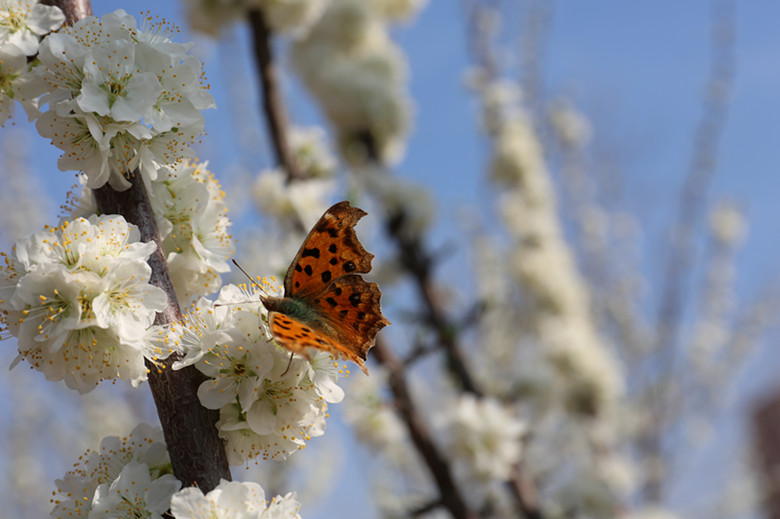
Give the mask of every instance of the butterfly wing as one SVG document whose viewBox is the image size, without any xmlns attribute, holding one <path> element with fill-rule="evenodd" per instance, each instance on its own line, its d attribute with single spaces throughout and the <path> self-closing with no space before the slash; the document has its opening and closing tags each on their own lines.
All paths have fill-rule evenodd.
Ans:
<svg viewBox="0 0 780 519">
<path fill-rule="evenodd" d="M 348 359 L 358 364 L 364 372 L 368 374 L 364 361 L 355 355 L 352 351 L 330 337 L 325 330 L 316 328 L 288 315 L 276 312 L 269 312 L 269 319 L 270 327 L 276 343 L 294 353 L 301 355 L 310 361 L 309 349 L 312 348 L 328 352 L 336 357 Z"/>
<path fill-rule="evenodd" d="M 376 283 L 366 281 L 359 275 L 348 275 L 335 280 L 324 290 L 309 302 L 322 317 L 329 329 L 329 334 L 346 352 L 343 356 L 358 364 L 366 371 L 364 364 L 369 349 L 374 346 L 376 334 L 390 323 L 382 314 L 380 305 L 381 291 Z"/>
<path fill-rule="evenodd" d="M 349 200 L 334 205 L 328 209 L 309 233 L 287 271 L 284 282 L 285 296 L 301 298 L 321 292 L 335 279 L 349 274 L 370 272 L 373 255 L 367 252 L 358 239 L 354 229 L 355 224 L 368 213 L 359 208 L 350 206 Z"/>
</svg>

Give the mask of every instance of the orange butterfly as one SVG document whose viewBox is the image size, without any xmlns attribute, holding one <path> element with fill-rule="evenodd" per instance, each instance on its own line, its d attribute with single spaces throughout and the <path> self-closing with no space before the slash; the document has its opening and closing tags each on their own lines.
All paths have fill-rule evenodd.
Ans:
<svg viewBox="0 0 780 519">
<path fill-rule="evenodd" d="M 261 297 L 262 302 L 269 312 L 268 321 L 275 340 L 278 344 L 309 359 L 308 348 L 314 348 L 356 362 L 367 375 L 365 363 L 368 350 L 374 345 L 376 334 L 390 323 L 382 314 L 380 306 L 381 292 L 376 283 L 366 281 L 358 274 L 370 272 L 373 255 L 367 252 L 357 238 L 354 227 L 366 212 L 344 200 L 328 209 L 309 233 L 287 271 L 284 281 L 284 297 Z"/>
</svg>

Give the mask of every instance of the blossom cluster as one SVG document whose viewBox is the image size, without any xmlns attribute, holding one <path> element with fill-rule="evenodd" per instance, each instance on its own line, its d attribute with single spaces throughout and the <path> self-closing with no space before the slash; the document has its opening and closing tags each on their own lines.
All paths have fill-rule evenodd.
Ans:
<svg viewBox="0 0 780 519">
<path fill-rule="evenodd" d="M 127 437 L 105 437 L 98 451 L 88 451 L 79 458 L 79 462 L 61 479 L 57 480 L 51 517 L 59 519 L 79 517 L 101 519 L 120 517 L 144 517 L 159 519 L 170 509 L 171 515 L 178 519 L 225 519 L 236 517 L 236 512 L 241 512 L 241 517 L 269 519 L 300 519 L 298 512 L 300 506 L 293 493 L 275 497 L 267 503 L 263 489 L 258 484 L 222 481 L 215 489 L 205 495 L 201 490 L 193 487 L 181 489 L 181 482 L 173 476 L 170 460 L 161 429 L 140 423 Z"/>
<path fill-rule="evenodd" d="M 282 221 L 296 222 L 299 226 L 307 228 L 314 224 L 317 220 L 330 205 L 330 201 L 336 187 L 334 175 L 337 162 L 328 149 L 324 131 L 318 127 L 303 128 L 293 127 L 289 133 L 290 148 L 296 164 L 306 180 L 288 182 L 287 173 L 278 168 L 262 170 L 254 182 L 252 192 L 254 200 L 259 210 Z"/>
<path fill-rule="evenodd" d="M 40 45 L 38 56 L 40 63 L 34 70 L 43 94 L 39 105 L 49 107 L 36 122 L 39 133 L 63 151 L 58 163 L 61 170 L 77 170 L 87 173 L 89 188 L 96 189 L 107 183 L 119 191 L 129 187 L 127 176 L 137 169 L 147 183 L 156 178 L 158 167 L 192 155 L 190 145 L 204 130 L 204 120 L 200 110 L 214 107 L 213 99 L 202 82 L 200 61 L 187 53 L 190 45 L 174 43 L 169 36 L 175 28 L 152 24 L 148 18 L 139 29 L 134 18 L 120 9 L 99 19 L 89 16 L 45 38 Z"/>
<path fill-rule="evenodd" d="M 228 259 L 234 254 L 234 241 L 229 229 L 231 222 L 228 216 L 225 194 L 215 176 L 208 168 L 208 163 L 195 163 L 185 160 L 158 169 L 157 179 L 151 182 L 150 201 L 162 240 L 162 245 L 175 291 L 180 304 L 188 304 L 198 297 L 216 292 L 221 285 L 221 274 L 229 271 Z M 97 210 L 93 191 L 86 187 L 86 176 L 80 175 L 80 187 L 70 192 L 62 220 L 95 215 Z"/>
<path fill-rule="evenodd" d="M 576 261 L 566 242 L 557 214 L 555 194 L 540 141 L 530 116 L 523 107 L 521 93 L 512 85 L 505 82 L 484 80 L 475 84 L 482 102 L 484 126 L 494 142 L 490 163 L 491 177 L 504 188 L 499 202 L 500 215 L 512 239 L 513 247 L 508 253 L 510 274 L 534 303 L 535 315 L 533 331 L 542 345 L 543 354 L 553 371 L 557 396 L 572 413 L 586 415 L 609 414 L 613 409 L 622 390 L 620 367 L 598 333 L 591 318 L 588 289 L 577 270 Z M 550 277 L 550 271 L 558 273 Z"/>
<path fill-rule="evenodd" d="M 17 338 L 20 354 L 15 363 L 24 358 L 50 380 L 64 380 L 69 387 L 84 393 L 90 391 L 100 380 L 118 378 L 127 379 L 135 385 L 147 378 L 145 359 L 155 362 L 171 353 L 159 328 L 152 325 L 156 312 L 164 310 L 168 299 L 162 290 L 150 284 L 151 269 L 146 261 L 155 248 L 154 242 L 141 243 L 139 230 L 117 215 L 93 216 L 88 219 L 80 218 L 30 235 L 17 242 L 11 255 L 4 255 L 5 263 L 1 273 L 0 304 L 4 328 Z"/>
<path fill-rule="evenodd" d="M 198 296 L 213 293 L 221 286 L 221 274 L 229 272 L 228 259 L 234 254 L 234 242 L 228 231 L 231 222 L 228 217 L 224 191 L 206 163 L 196 164 L 186 161 L 158 169 L 158 179 L 152 183 L 151 202 L 163 242 L 163 249 L 177 296 L 182 304 Z"/>
<path fill-rule="evenodd" d="M 324 434 L 328 403 L 338 403 L 344 398 L 344 391 L 336 384 L 344 369 L 328 354 L 320 351 L 310 361 L 296 357 L 273 343 L 265 322 L 267 315 L 254 290 L 226 284 L 215 303 L 202 297 L 186 315 L 182 325 L 172 327 L 172 333 L 177 336 L 185 354 L 183 359 L 174 363 L 175 370 L 192 364 L 209 378 L 199 386 L 198 395 L 203 406 L 220 411 L 219 434 L 225 441 L 229 464 L 239 465 L 250 459 L 285 459 L 292 453 L 303 448 L 309 439 Z"/>
<path fill-rule="evenodd" d="M 54 506 L 50 516 L 55 518 L 88 517 L 104 518 L 113 517 L 160 517 L 169 509 L 171 497 L 181 487 L 181 483 L 173 476 L 169 457 L 161 429 L 140 423 L 127 437 L 120 438 L 112 436 L 104 438 L 98 451 L 88 451 L 79 458 L 79 462 L 63 478 L 56 481 L 57 492 L 52 500 Z"/>
<path fill-rule="evenodd" d="M 300 519 L 298 512 L 300 505 L 296 500 L 294 493 L 288 493 L 283 496 L 278 495 L 273 497 L 269 503 L 265 499 L 265 492 L 260 485 L 250 482 L 230 482 L 222 480 L 216 488 L 204 495 L 200 489 L 193 487 L 183 489 L 174 495 L 171 500 L 171 513 L 175 519 L 230 519 L 237 517 L 252 519 Z M 235 515 L 238 510 L 240 515 Z"/>
<path fill-rule="evenodd" d="M 504 481 L 509 479 L 516 464 L 520 462 L 522 451 L 522 436 L 526 430 L 525 424 L 506 409 L 497 401 L 491 398 L 477 398 L 472 395 L 467 394 L 460 397 L 448 414 L 442 417 L 443 429 L 449 437 L 450 452 L 454 453 L 461 465 L 459 469 L 467 475 L 467 480 L 487 481 L 491 480 Z"/>
<path fill-rule="evenodd" d="M 15 101 L 19 101 L 32 118 L 37 112 L 35 99 L 38 94 L 34 79 L 30 74 L 33 64 L 28 58 L 32 59 L 38 52 L 41 37 L 61 26 L 65 19 L 63 14 L 57 7 L 42 5 L 36 0 L 1 0 L 0 5 L 0 124 L 14 115 Z"/>
<path fill-rule="evenodd" d="M 381 393 L 381 388 L 387 381 L 387 376 L 384 371 L 372 371 L 371 377 L 360 377 L 351 381 L 349 388 L 354 397 L 345 402 L 344 419 L 351 425 L 358 440 L 373 450 L 387 454 L 390 458 L 398 458 L 405 450 L 402 446 L 406 436 L 405 428 L 398 415 L 383 399 Z"/>
<path fill-rule="evenodd" d="M 386 164 L 401 158 L 410 124 L 409 119 L 411 104 L 406 91 L 406 61 L 401 51 L 388 35 L 385 14 L 394 12 L 389 6 L 387 10 L 381 9 L 384 3 L 359 0 L 332 0 L 319 20 L 304 37 L 296 41 L 292 48 L 292 64 L 320 105 L 337 135 L 342 156 L 351 162 L 361 164 L 373 156 Z"/>
</svg>

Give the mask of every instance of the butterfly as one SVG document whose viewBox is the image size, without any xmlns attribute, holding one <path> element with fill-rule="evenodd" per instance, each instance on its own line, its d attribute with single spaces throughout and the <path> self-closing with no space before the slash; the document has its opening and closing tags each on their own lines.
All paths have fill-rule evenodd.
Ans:
<svg viewBox="0 0 780 519">
<path fill-rule="evenodd" d="M 377 333 L 390 323 L 382 314 L 380 305 L 381 291 L 376 283 L 366 281 L 359 274 L 369 272 L 374 255 L 366 251 L 357 236 L 353 226 L 367 213 L 361 209 L 350 205 L 349 201 L 342 201 L 328 209 L 310 231 L 284 276 L 284 297 L 261 296 L 261 301 L 268 311 L 268 322 L 275 341 L 290 351 L 310 359 L 309 352 L 311 348 L 328 352 L 335 356 L 355 362 L 368 374 L 365 364 L 368 350 L 374 345 Z"/>
</svg>

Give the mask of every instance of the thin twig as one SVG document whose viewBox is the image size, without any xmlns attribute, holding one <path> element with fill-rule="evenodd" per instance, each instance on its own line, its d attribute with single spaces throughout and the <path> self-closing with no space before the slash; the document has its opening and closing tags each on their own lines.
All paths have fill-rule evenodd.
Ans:
<svg viewBox="0 0 780 519">
<path fill-rule="evenodd" d="M 449 318 L 436 297 L 432 276 L 433 264 L 433 256 L 426 250 L 422 241 L 418 235 L 404 232 L 406 216 L 402 211 L 387 215 L 386 232 L 396 244 L 402 266 L 414 281 L 418 292 L 425 306 L 428 326 L 435 332 L 437 338 L 447 357 L 448 368 L 463 391 L 479 397 L 483 396 L 468 368 L 458 339 L 459 327 Z M 525 515 L 530 519 L 544 519 L 538 502 L 536 489 L 531 479 L 517 468 L 506 486 Z M 374 140 L 370 134 L 366 132 L 359 137 L 364 145 L 369 159 L 378 164 L 380 163 Z"/>
<path fill-rule="evenodd" d="M 726 112 L 734 76 L 734 43 L 735 17 L 733 0 L 712 0 L 711 52 L 712 56 L 702 115 L 695 134 L 693 153 L 679 202 L 677 217 L 665 267 L 665 273 L 658 312 L 655 344 L 659 365 L 652 367 L 654 373 L 666 373 L 676 379 L 680 360 L 679 333 L 693 269 L 696 236 L 707 206 L 707 196 L 716 169 L 719 141 L 725 125 Z M 656 389 L 652 391 L 650 404 L 654 407 L 653 420 L 654 426 L 642 443 L 648 455 L 659 460 L 665 457 L 662 432 L 667 422 L 668 407 L 670 403 L 670 391 L 674 390 L 675 384 L 656 384 Z M 651 502 L 659 502 L 663 490 L 662 475 L 659 471 L 658 477 L 650 477 L 641 492 Z"/>
<path fill-rule="evenodd" d="M 288 139 L 288 120 L 278 82 L 278 76 L 271 46 L 271 40 L 272 32 L 261 9 L 252 9 L 247 13 L 252 30 L 254 49 L 261 81 L 263 98 L 262 102 L 266 121 L 278 164 L 286 173 L 288 182 L 306 179 L 304 175 L 299 169 L 290 150 Z"/>
<path fill-rule="evenodd" d="M 433 442 L 431 435 L 416 407 L 408 388 L 403 365 L 394 355 L 380 336 L 372 350 L 375 359 L 385 368 L 388 374 L 388 384 L 393 395 L 396 409 L 403 418 L 408 430 L 412 441 L 425 462 L 438 488 L 441 505 L 447 509 L 455 519 L 476 519 L 476 515 L 469 510 L 459 489 L 456 485 L 448 462 Z"/>
</svg>

